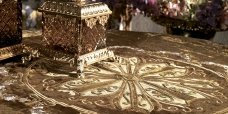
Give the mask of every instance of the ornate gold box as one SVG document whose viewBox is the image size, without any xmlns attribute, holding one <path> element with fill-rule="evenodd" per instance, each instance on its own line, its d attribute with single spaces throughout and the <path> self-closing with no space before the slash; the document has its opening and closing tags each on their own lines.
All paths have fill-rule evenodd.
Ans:
<svg viewBox="0 0 228 114">
<path fill-rule="evenodd" d="M 105 25 L 108 19 L 111 12 L 107 5 L 103 3 L 98 3 L 75 0 L 50 0 L 43 3 L 39 9 L 42 13 L 43 17 L 43 40 L 45 45 L 50 48 L 53 49 L 63 50 L 65 52 L 79 56 L 91 52 L 95 50 L 99 47 L 105 46 Z"/>
<path fill-rule="evenodd" d="M 20 44 L 22 40 L 22 13 L 21 9 L 22 5 L 20 0 L 0 0 L 0 60 L 2 60 L 19 54 L 22 50 L 20 50 L 21 46 Z"/>
</svg>

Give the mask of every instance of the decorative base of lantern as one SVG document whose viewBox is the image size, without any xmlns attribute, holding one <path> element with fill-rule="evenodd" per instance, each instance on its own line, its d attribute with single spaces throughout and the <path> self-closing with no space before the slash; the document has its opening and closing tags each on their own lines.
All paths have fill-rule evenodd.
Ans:
<svg viewBox="0 0 228 114">
<path fill-rule="evenodd" d="M 28 43 L 25 41 L 24 44 L 25 44 L 25 48 L 24 49 L 26 54 L 29 54 L 27 55 L 22 57 L 22 59 L 23 63 L 24 63 L 33 59 L 34 58 L 43 58 L 47 59 L 51 61 L 58 61 L 58 62 L 67 64 L 76 71 L 72 77 L 80 78 L 84 78 L 84 68 L 89 65 L 114 57 L 114 53 L 107 48 L 100 49 L 93 51 L 89 53 L 78 56 L 75 55 L 70 53 L 64 53 L 63 51 L 59 51 L 55 49 L 51 48 L 43 48 L 43 44 L 33 43 L 32 42 Z M 76 73 L 78 74 L 75 74 Z"/>
<path fill-rule="evenodd" d="M 0 61 L 5 60 L 5 59 L 20 55 L 24 54 L 23 53 L 23 45 L 22 44 L 19 44 L 15 45 L 2 48 L 0 48 Z"/>
</svg>

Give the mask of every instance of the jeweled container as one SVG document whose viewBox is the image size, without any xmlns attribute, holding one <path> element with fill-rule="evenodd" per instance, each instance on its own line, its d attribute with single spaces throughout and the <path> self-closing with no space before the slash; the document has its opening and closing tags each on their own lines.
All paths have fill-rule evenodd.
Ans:
<svg viewBox="0 0 228 114">
<path fill-rule="evenodd" d="M 22 7 L 21 0 L 0 0 L 0 60 L 1 60 L 17 55 L 21 52 L 21 45 L 20 45 L 22 41 L 22 13 L 21 9 Z"/>
<path fill-rule="evenodd" d="M 52 49 L 62 50 L 65 52 L 79 56 L 96 50 L 97 49 L 105 46 L 105 42 L 106 38 L 105 33 L 105 25 L 111 13 L 111 11 L 106 4 L 102 3 L 89 2 L 85 1 L 73 0 L 50 0 L 43 3 L 39 9 L 42 13 L 43 17 L 43 41 L 46 46 Z"/>
</svg>

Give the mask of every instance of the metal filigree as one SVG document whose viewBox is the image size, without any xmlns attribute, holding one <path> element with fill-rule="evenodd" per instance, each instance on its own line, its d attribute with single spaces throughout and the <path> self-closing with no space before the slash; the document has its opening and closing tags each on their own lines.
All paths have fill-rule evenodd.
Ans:
<svg viewBox="0 0 228 114">
<path fill-rule="evenodd" d="M 16 44 L 18 45 L 15 45 L 3 48 L 0 48 L 0 60 L 2 60 L 12 57 L 23 54 L 23 50 L 22 50 L 24 47 L 24 45 L 20 44 Z"/>
<path fill-rule="evenodd" d="M 107 22 L 109 17 L 109 15 L 104 15 L 106 16 L 102 16 L 98 17 L 99 23 L 104 26 Z"/>
<path fill-rule="evenodd" d="M 107 23 L 109 16 L 110 15 L 105 16 L 107 15 L 103 16 L 101 16 L 90 18 L 85 19 L 85 21 L 86 25 L 92 29 L 94 25 L 95 26 L 97 23 L 97 22 L 103 26 L 105 26 L 106 22 Z"/>
<path fill-rule="evenodd" d="M 22 54 L 22 48 L 21 50 L 22 45 L 20 45 L 20 44 L 22 40 L 22 18 L 21 5 L 21 1 L 19 0 L 5 0 L 1 1 L 0 2 L 0 15 L 1 13 L 0 22 L 0 60 L 6 59 L 17 55 Z"/>
<path fill-rule="evenodd" d="M 95 26 L 98 19 L 96 18 L 87 18 L 89 19 L 85 19 L 85 22 L 88 27 L 92 29 L 93 27 L 94 26 Z"/>
<path fill-rule="evenodd" d="M 22 18 L 21 5 L 21 1 L 9 0 L 5 0 L 4 2 L 3 0 L 1 4 L 0 2 L 0 15 L 1 13 L 0 22 L 0 48 L 17 44 L 21 43 L 22 39 Z"/>
<path fill-rule="evenodd" d="M 78 34 L 78 30 L 79 31 L 76 25 L 78 24 L 78 20 L 69 18 L 70 17 L 62 17 L 58 15 L 54 16 L 55 15 L 45 14 L 44 15 L 44 19 L 45 24 L 44 25 L 44 29 L 43 33 L 44 37 L 43 39 L 44 43 L 53 48 L 54 47 L 61 47 L 63 51 L 64 50 L 72 53 L 77 52 L 77 47 L 74 45 L 78 44 L 78 40 L 74 37 Z M 64 34 L 64 38 L 63 36 Z"/>
<path fill-rule="evenodd" d="M 88 53 L 102 47 L 106 37 L 104 33 L 105 33 L 105 25 L 111 12 L 107 5 L 103 3 L 99 3 L 89 2 L 81 3 L 78 1 L 65 1 L 61 2 L 57 0 L 47 1 L 38 9 L 43 13 L 44 20 L 44 24 L 43 35 L 45 43 L 48 47 L 53 48 L 67 52 L 79 56 L 83 54 Z"/>
</svg>

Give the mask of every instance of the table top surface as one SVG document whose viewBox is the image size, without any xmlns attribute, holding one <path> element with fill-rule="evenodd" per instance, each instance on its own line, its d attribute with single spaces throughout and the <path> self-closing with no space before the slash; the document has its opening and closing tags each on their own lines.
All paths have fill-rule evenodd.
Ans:
<svg viewBox="0 0 228 114">
<path fill-rule="evenodd" d="M 64 63 L 55 61 L 45 58 L 41 58 L 33 61 L 26 65 L 22 65 L 18 63 L 10 63 L 0 66 L 0 99 L 0 113 L 4 114 L 17 113 L 27 114 L 32 112 L 59 113 L 63 114 L 80 113 L 102 113 L 106 114 L 144 113 L 169 114 L 173 113 L 178 114 L 186 113 L 193 114 L 223 114 L 228 113 L 228 46 L 222 45 L 208 41 L 203 40 L 160 34 L 136 32 L 107 31 L 107 47 L 115 53 L 116 58 L 104 61 L 85 67 L 85 79 L 75 78 L 76 73 L 76 69 Z M 41 47 L 41 36 L 23 39 L 26 45 Z"/>
</svg>

